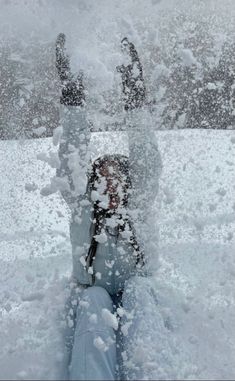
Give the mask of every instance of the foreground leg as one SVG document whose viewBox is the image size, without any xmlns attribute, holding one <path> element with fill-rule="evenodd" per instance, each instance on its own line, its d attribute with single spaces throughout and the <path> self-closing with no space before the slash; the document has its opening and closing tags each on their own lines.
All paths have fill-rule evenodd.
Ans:
<svg viewBox="0 0 235 381">
<path fill-rule="evenodd" d="M 74 342 L 70 367 L 70 380 L 115 380 L 116 362 L 116 345 L 115 334 L 113 329 L 104 318 L 104 311 L 113 312 L 112 300 L 106 290 L 100 287 L 88 287 L 84 292 L 77 309 L 77 320 L 74 338 Z"/>
<path fill-rule="evenodd" d="M 166 357 L 168 352 L 168 343 L 167 337 L 169 333 L 165 327 L 163 318 L 159 312 L 158 303 L 156 295 L 151 278 L 139 277 L 134 277 L 127 282 L 123 295 L 123 301 L 124 315 L 122 319 L 123 347 L 123 364 L 124 376 L 126 380 L 152 380 L 161 379 L 160 367 L 167 365 Z"/>
</svg>

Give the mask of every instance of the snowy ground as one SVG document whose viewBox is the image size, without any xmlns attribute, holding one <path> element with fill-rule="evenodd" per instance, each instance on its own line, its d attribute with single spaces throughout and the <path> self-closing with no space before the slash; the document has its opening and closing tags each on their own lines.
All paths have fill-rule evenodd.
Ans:
<svg viewBox="0 0 235 381">
<path fill-rule="evenodd" d="M 234 283 L 235 279 L 234 252 L 234 205 L 235 169 L 234 165 L 235 147 L 235 136 L 233 131 L 189 131 L 157 132 L 164 166 L 158 198 L 154 206 L 160 229 L 159 266 L 152 281 L 159 298 L 159 314 L 169 321 L 170 331 L 157 332 L 151 346 L 153 366 L 150 371 L 146 362 L 146 372 L 151 379 L 235 379 L 235 339 L 234 335 L 235 315 Z M 64 326 L 63 309 L 67 294 L 66 288 L 71 270 L 71 257 L 68 230 L 68 210 L 58 194 L 42 198 L 40 191 L 54 172 L 49 165 L 36 159 L 37 153 L 49 151 L 51 140 L 20 141 L 0 141 L 1 180 L 0 223 L 1 244 L 0 249 L 0 320 L 0 379 L 55 379 L 67 377 L 64 372 L 63 333 Z"/>
</svg>

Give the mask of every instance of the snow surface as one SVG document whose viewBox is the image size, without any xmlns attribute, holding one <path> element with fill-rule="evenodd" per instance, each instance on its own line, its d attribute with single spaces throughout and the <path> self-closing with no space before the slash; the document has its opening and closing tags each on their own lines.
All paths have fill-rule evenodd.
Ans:
<svg viewBox="0 0 235 381">
<path fill-rule="evenodd" d="M 136 350 L 136 357 L 145 361 L 145 378 L 158 379 L 235 379 L 235 339 L 234 335 L 235 311 L 234 282 L 235 278 L 234 249 L 235 204 L 234 199 L 235 177 L 234 157 L 235 153 L 235 136 L 233 131 L 185 131 L 157 132 L 163 164 L 159 195 L 153 206 L 159 227 L 159 259 L 156 252 L 155 270 L 151 282 L 157 294 L 158 304 L 156 315 L 150 317 L 156 328 Z M 69 211 L 59 194 L 54 192 L 58 187 L 54 180 L 50 183 L 58 163 L 56 152 L 61 132 L 60 126 L 52 139 L 41 139 L 24 141 L 0 141 L 1 183 L 0 216 L 0 301 L 0 379 L 66 379 L 64 343 L 65 324 L 64 307 L 69 294 L 69 280 L 72 264 L 68 222 Z M 1 0 L 0 28 L 1 40 L 24 41 L 26 48 L 33 41 L 36 46 L 38 41 L 53 44 L 58 33 L 66 32 L 73 70 L 84 69 L 86 85 L 95 101 L 103 105 L 103 98 L 96 95 L 114 88 L 118 93 L 120 79 L 113 70 L 123 59 L 118 48 L 121 38 L 126 36 L 135 43 L 143 63 L 147 87 L 157 88 L 159 76 L 170 69 L 158 62 L 156 47 L 164 47 L 170 56 L 174 48 L 175 40 L 183 42 L 189 30 L 197 25 L 197 20 L 204 21 L 215 38 L 217 47 L 213 63 L 219 58 L 223 42 L 234 36 L 234 0 L 211 0 L 198 2 L 186 0 L 100 0 L 96 3 L 92 0 L 39 0 Z M 115 134 L 111 139 L 101 133 L 93 136 L 94 147 L 109 154 L 116 150 L 110 142 L 115 141 L 126 154 L 126 144 L 121 145 Z M 198 64 L 191 50 L 181 48 L 177 53 L 180 60 L 187 66 Z M 192 21 L 182 28 L 175 22 L 183 9 Z M 165 88 L 160 88 L 156 97 L 157 101 L 163 96 Z M 42 132 L 35 118 L 34 127 L 39 136 Z M 95 345 L 104 350 L 104 344 L 97 338 Z M 102 127 L 104 121 L 98 117 L 95 124 Z M 113 319 L 109 316 L 107 320 L 114 325 Z M 162 325 L 163 318 L 169 329 Z"/>
<path fill-rule="evenodd" d="M 162 330 L 159 322 L 159 330 L 151 333 L 151 343 L 147 337 L 143 347 L 151 348 L 151 359 L 139 347 L 137 355 L 146 360 L 145 373 L 151 379 L 235 379 L 235 339 L 234 335 L 235 313 L 234 283 L 235 279 L 234 252 L 234 226 L 235 218 L 234 189 L 235 185 L 234 148 L 235 137 L 233 131 L 185 131 L 158 132 L 157 136 L 164 166 L 157 200 L 153 206 L 160 231 L 159 262 L 156 255 L 156 271 L 151 281 L 157 294 L 159 304 L 156 319 L 165 319 L 169 329 Z M 40 191 L 55 173 L 46 161 L 37 160 L 37 156 L 47 158 L 48 151 L 57 152 L 51 138 L 23 141 L 0 141 L 1 180 L 0 223 L 1 244 L 0 249 L 1 264 L 0 269 L 0 343 L 0 379 L 63 379 L 67 377 L 65 370 L 66 357 L 64 351 L 63 340 L 65 329 L 64 306 L 69 293 L 69 279 L 72 264 L 68 225 L 69 211 L 58 193 L 43 198 Z M 95 133 L 91 139 L 99 143 L 101 152 L 107 148 L 101 133 Z M 116 324 L 112 316 L 106 316 L 107 323 Z M 103 347 L 98 340 L 96 346 Z"/>
</svg>

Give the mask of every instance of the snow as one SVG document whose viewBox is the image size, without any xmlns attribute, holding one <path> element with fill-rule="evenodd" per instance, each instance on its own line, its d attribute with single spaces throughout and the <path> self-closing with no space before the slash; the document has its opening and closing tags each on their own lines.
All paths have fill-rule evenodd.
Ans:
<svg viewBox="0 0 235 381">
<path fill-rule="evenodd" d="M 49 151 L 49 156 L 44 152 L 38 154 L 37 156 L 38 160 L 40 160 L 46 162 L 53 168 L 59 168 L 60 166 L 60 160 L 59 160 L 57 152 L 55 152 Z"/>
<path fill-rule="evenodd" d="M 53 132 L 53 142 L 54 146 L 57 146 L 59 143 L 63 132 L 63 128 L 62 126 L 58 126 Z"/>
<path fill-rule="evenodd" d="M 26 183 L 25 185 L 25 189 L 30 192 L 32 192 L 36 190 L 37 189 L 38 189 L 37 185 L 34 183 Z"/>
<path fill-rule="evenodd" d="M 160 120 L 156 120 L 155 127 L 163 164 L 158 197 L 152 206 L 159 229 L 159 244 L 158 253 L 153 252 L 151 285 L 157 296 L 155 305 L 145 320 L 151 322 L 152 328 L 146 336 L 138 339 L 132 358 L 143 365 L 144 379 L 235 379 L 235 305 L 234 284 L 235 280 L 234 247 L 235 207 L 234 197 L 235 183 L 235 131 L 186 130 L 182 131 L 158 131 Z M 41 138 L 34 140 L 0 141 L 1 183 L 0 214 L 0 379 L 45 380 L 67 379 L 67 354 L 64 347 L 67 325 L 73 328 L 73 320 L 65 321 L 65 305 L 72 287 L 71 279 L 72 263 L 69 229 L 69 211 L 58 190 L 66 190 L 68 183 L 54 176 L 58 165 L 57 149 L 63 129 L 59 125 L 52 139 Z M 220 57 L 221 48 L 227 39 L 234 40 L 234 0 L 212 0 L 197 2 L 186 0 L 118 0 L 108 1 L 78 0 L 62 1 L 1 0 L 0 26 L 1 41 L 23 41 L 26 51 L 32 42 L 37 46 L 38 40 L 53 47 L 58 32 L 65 32 L 68 38 L 68 51 L 71 55 L 71 66 L 74 71 L 85 70 L 84 80 L 91 99 L 105 109 L 104 99 L 100 94 L 114 89 L 114 99 L 120 99 L 120 79 L 113 69 L 124 62 L 120 47 L 120 40 L 124 35 L 134 42 L 141 56 L 147 87 L 157 101 L 164 100 L 166 88 L 157 82 L 161 76 L 169 77 L 171 68 L 158 57 L 158 50 L 169 56 L 174 53 L 187 68 L 194 64 L 200 78 L 200 54 L 184 46 L 185 36 L 202 20 L 215 39 L 217 50 L 205 60 L 212 68 Z M 118 132 L 100 132 L 92 135 L 92 159 L 103 153 L 117 153 L 128 154 L 126 137 Z M 102 130 L 104 125 L 113 129 L 113 118 L 108 115 L 91 114 L 97 128 Z M 104 320 L 113 327 L 117 327 L 116 317 L 104 311 Z M 104 352 L 110 344 L 97 337 L 93 343 Z M 32 124 L 39 137 L 45 130 L 34 117 Z M 221 87 L 221 82 L 208 82 L 208 90 L 212 91 Z M 181 25 L 181 10 L 189 17 L 190 23 Z M 77 192 L 83 191 L 86 183 L 82 181 L 76 184 Z M 127 322 L 123 327 L 123 333 L 127 336 L 131 323 Z M 71 153 L 71 165 L 77 161 L 76 151 Z M 179 116 L 178 125 L 183 127 L 185 114 Z M 119 307 L 117 311 L 120 318 L 125 317 L 125 311 Z M 99 242 L 105 242 L 106 236 L 102 233 L 98 238 Z M 31 91 L 35 85 L 30 83 L 24 87 Z M 95 323 L 97 317 L 91 314 L 89 321 Z M 81 301 L 83 308 L 89 307 L 86 301 Z M 21 56 L 11 57 L 23 63 Z M 24 106 L 25 101 L 21 97 L 19 105 Z M 105 262 L 111 270 L 113 262 Z M 121 116 L 117 123 L 117 128 L 122 122 Z"/>
<path fill-rule="evenodd" d="M 102 317 L 104 321 L 104 322 L 107 326 L 111 327 L 115 330 L 119 329 L 118 328 L 118 321 L 115 315 L 110 312 L 109 310 L 104 308 L 103 310 L 102 308 Z"/>
<path fill-rule="evenodd" d="M 188 66 L 196 65 L 198 64 L 194 56 L 192 51 L 189 49 L 182 49 L 179 51 L 179 55 L 182 60 L 183 65 Z"/>
<path fill-rule="evenodd" d="M 46 127 L 40 126 L 42 127 L 34 128 L 33 130 L 34 134 L 39 137 L 43 135 L 46 131 Z"/>
<path fill-rule="evenodd" d="M 94 345 L 101 351 L 106 352 L 108 350 L 108 346 L 99 335 L 98 337 L 94 339 Z"/>
<path fill-rule="evenodd" d="M 151 281 L 157 294 L 158 302 L 156 317 L 166 320 L 169 329 L 152 332 L 151 341 L 147 338 L 141 345 L 146 349 L 151 348 L 152 357 L 144 360 L 145 374 L 156 379 L 162 378 L 187 379 L 234 379 L 235 373 L 234 365 L 235 345 L 234 335 L 235 311 L 234 284 L 235 280 L 234 245 L 234 165 L 228 164 L 234 162 L 234 131 L 186 131 L 158 132 L 157 136 L 164 165 L 158 197 L 154 205 L 159 228 L 159 263 Z M 37 160 L 37 154 L 55 149 L 51 138 L 23 141 L 0 141 L 2 193 L 0 208 L 1 263 L 0 270 L 1 330 L 0 366 L 2 379 L 62 379 L 68 377 L 64 371 L 66 359 L 63 343 L 65 326 L 64 307 L 69 294 L 69 282 L 72 266 L 68 222 L 69 212 L 58 192 L 43 198 L 40 191 L 56 173 L 47 162 Z M 102 344 L 97 338 L 95 345 L 104 350 L 108 344 Z M 99 142 L 99 133 L 92 137 L 93 141 Z M 106 149 L 100 137 L 100 150 Z M 227 191 L 218 193 L 218 188 Z M 123 328 L 128 334 L 128 326 Z M 118 315 L 124 315 L 121 309 Z"/>
<path fill-rule="evenodd" d="M 96 241 L 102 244 L 106 242 L 107 242 L 107 234 L 106 236 L 105 232 L 100 233 L 102 234 L 96 235 L 94 237 Z"/>
</svg>

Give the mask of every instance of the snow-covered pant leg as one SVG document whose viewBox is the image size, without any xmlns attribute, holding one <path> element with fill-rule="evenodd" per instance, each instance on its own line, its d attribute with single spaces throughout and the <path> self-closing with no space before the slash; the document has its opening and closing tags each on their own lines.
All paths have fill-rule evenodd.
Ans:
<svg viewBox="0 0 235 381">
<path fill-rule="evenodd" d="M 89 124 L 87 120 L 87 115 L 86 108 L 73 106 L 61 106 L 60 113 L 60 121 L 63 127 L 63 131 L 60 142 L 58 154 L 60 162 L 59 168 L 57 168 L 57 179 L 55 184 L 60 191 L 63 197 L 71 209 L 72 213 L 77 209 L 79 202 L 86 196 L 87 180 L 87 172 L 90 161 L 90 157 L 89 146 L 91 133 Z"/>
<path fill-rule="evenodd" d="M 156 264 L 156 257 L 158 237 L 158 232 L 156 210 L 153 205 L 158 192 L 160 175 L 162 170 L 162 165 L 161 156 L 159 151 L 155 132 L 153 130 L 152 119 L 148 111 L 144 110 L 135 110 L 132 112 L 128 113 L 127 123 L 128 127 L 129 147 L 130 173 L 132 185 L 132 189 L 129 202 L 130 214 L 131 214 L 139 244 L 142 244 L 145 254 L 145 258 L 151 267 Z M 154 257 L 150 265 L 150 257 Z"/>
<path fill-rule="evenodd" d="M 129 113 L 126 121 L 128 130 L 129 148 L 130 173 L 132 185 L 132 193 L 130 199 L 130 207 L 138 210 L 142 218 L 146 217 L 152 208 L 152 204 L 158 192 L 160 175 L 162 170 L 162 162 L 160 153 L 158 149 L 157 140 L 152 124 L 152 118 L 146 110 L 136 110 Z"/>
<path fill-rule="evenodd" d="M 153 282 L 151 278 L 141 277 L 136 276 L 127 281 L 123 296 L 123 302 L 124 314 L 122 318 L 121 328 L 123 335 L 123 367 L 125 379 L 130 380 L 144 380 L 159 379 L 160 368 L 162 364 L 158 362 L 164 360 L 164 350 L 167 349 L 165 340 L 166 336 L 166 329 L 164 325 L 164 320 L 159 311 L 156 293 L 153 287 Z"/>
<path fill-rule="evenodd" d="M 79 301 L 84 291 L 84 286 L 78 285 L 76 281 L 74 283 L 72 279 L 68 285 L 67 292 L 68 290 L 68 296 L 65 305 L 64 314 L 65 312 L 65 321 L 66 323 L 64 329 L 64 339 L 66 354 L 66 359 L 67 369 L 71 361 L 72 352 L 74 337 L 75 326 L 76 320 L 76 312 Z"/>
<path fill-rule="evenodd" d="M 74 342 L 70 367 L 70 380 L 115 380 L 116 364 L 116 346 L 115 333 L 112 327 L 106 324 L 102 314 L 102 310 L 105 309 L 112 313 L 113 311 L 113 306 L 111 298 L 104 288 L 93 286 L 84 290 L 77 309 L 77 319 L 74 337 Z"/>
</svg>

